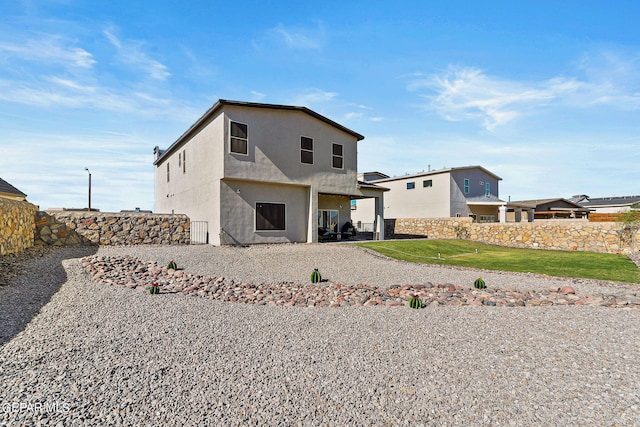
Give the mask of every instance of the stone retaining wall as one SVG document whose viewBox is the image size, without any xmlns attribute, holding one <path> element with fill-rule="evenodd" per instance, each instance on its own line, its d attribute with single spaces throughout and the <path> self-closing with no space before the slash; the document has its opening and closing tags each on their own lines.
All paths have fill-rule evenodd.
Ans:
<svg viewBox="0 0 640 427">
<path fill-rule="evenodd" d="M 487 243 L 514 247 L 586 251 L 610 253 L 625 252 L 631 252 L 631 244 L 620 237 L 620 223 L 593 223 L 583 220 L 559 220 L 507 223 L 473 223 L 470 218 L 410 218 L 406 219 L 385 219 L 385 231 L 387 238 L 417 236 L 423 236 L 436 239 L 449 239 L 464 238 Z M 636 244 L 635 251 L 640 250 L 640 230 L 636 235 Z"/>
<path fill-rule="evenodd" d="M 6 199 L 0 197 L 0 255 L 23 252 L 34 245 L 34 235 L 35 231 L 34 216 L 37 211 L 37 207 L 29 202 Z"/>
<path fill-rule="evenodd" d="M 69 228 L 65 223 L 60 221 L 54 216 L 42 211 L 38 211 L 35 216 L 35 224 L 36 228 L 35 239 L 35 244 L 43 246 L 60 246 L 89 245 L 93 243 L 90 240 L 79 234 L 74 230 Z"/>
<path fill-rule="evenodd" d="M 65 231 L 76 233 L 87 241 L 94 244 L 107 245 L 169 244 L 190 244 L 190 220 L 186 215 L 172 214 L 127 213 L 117 213 L 53 211 L 46 212 L 65 225 Z"/>
</svg>

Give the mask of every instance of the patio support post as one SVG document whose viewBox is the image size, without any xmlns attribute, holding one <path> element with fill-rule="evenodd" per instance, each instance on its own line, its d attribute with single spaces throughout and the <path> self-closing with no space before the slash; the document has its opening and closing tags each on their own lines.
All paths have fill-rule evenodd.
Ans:
<svg viewBox="0 0 640 427">
<path fill-rule="evenodd" d="M 383 193 L 378 197 L 374 197 L 375 203 L 375 220 L 374 229 L 378 236 L 378 240 L 384 240 L 385 237 L 384 232 L 384 213 L 383 215 L 384 210 Z"/>
<path fill-rule="evenodd" d="M 506 223 L 506 213 L 507 209 L 505 205 L 501 205 L 498 209 L 499 209 L 499 222 L 502 223 Z"/>
<path fill-rule="evenodd" d="M 318 242 L 318 228 L 317 224 L 318 206 L 318 193 L 313 186 L 309 186 L 309 204 L 308 225 L 308 229 L 307 242 L 309 243 Z"/>
</svg>

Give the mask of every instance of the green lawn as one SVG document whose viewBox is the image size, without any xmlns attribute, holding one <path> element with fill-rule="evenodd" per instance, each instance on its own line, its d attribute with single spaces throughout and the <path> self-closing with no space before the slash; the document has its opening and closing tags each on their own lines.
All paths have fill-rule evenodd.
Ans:
<svg viewBox="0 0 640 427">
<path fill-rule="evenodd" d="M 413 262 L 477 268 L 481 269 L 538 273 L 552 276 L 596 279 L 634 283 L 640 283 L 640 270 L 626 255 L 606 254 L 584 252 L 513 248 L 486 244 L 467 240 L 424 240 L 394 241 L 358 243 L 359 246 L 371 249 L 393 258 Z"/>
</svg>

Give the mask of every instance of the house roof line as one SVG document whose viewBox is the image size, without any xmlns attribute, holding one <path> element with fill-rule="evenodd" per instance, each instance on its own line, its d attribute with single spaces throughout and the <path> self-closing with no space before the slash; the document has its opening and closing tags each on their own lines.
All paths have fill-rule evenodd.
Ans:
<svg viewBox="0 0 640 427">
<path fill-rule="evenodd" d="M 418 178 L 422 177 L 435 175 L 439 174 L 472 169 L 479 169 L 498 180 L 502 180 L 502 178 L 496 175 L 490 171 L 483 167 L 479 165 L 469 165 L 471 166 L 455 167 L 447 168 L 425 172 L 419 173 L 380 179 L 370 181 L 373 182 L 385 182 L 406 179 Z"/>
<path fill-rule="evenodd" d="M 259 103 L 220 99 L 211 107 L 193 124 L 172 144 L 165 150 L 160 150 L 158 158 L 155 160 L 154 165 L 161 163 L 164 158 L 172 152 L 186 140 L 193 136 L 202 126 L 224 106 L 232 106 L 281 110 L 300 111 L 328 124 L 344 132 L 353 136 L 359 141 L 364 139 L 364 136 L 304 106 L 294 106 L 288 105 Z"/>
<path fill-rule="evenodd" d="M 549 198 L 547 199 L 522 200 L 511 202 L 513 203 L 531 205 L 538 205 L 555 202 L 562 201 L 574 206 L 574 208 L 561 208 L 564 209 L 569 209 L 588 210 L 588 208 L 579 204 L 564 198 Z M 554 209 L 561 209 L 559 208 L 551 208 Z"/>
<path fill-rule="evenodd" d="M 613 196 L 611 197 L 595 198 L 591 198 L 577 203 L 586 206 L 591 206 L 595 207 L 602 206 L 613 206 L 611 207 L 620 206 L 627 206 L 635 203 L 640 201 L 640 196 Z"/>
<path fill-rule="evenodd" d="M 378 190 L 385 192 L 390 190 L 389 188 L 383 187 L 376 184 L 369 182 L 358 180 L 357 182 L 357 186 L 358 188 L 362 188 Z"/>
<path fill-rule="evenodd" d="M 6 181 L 1 178 L 0 179 L 0 193 L 4 193 L 6 194 L 22 196 L 26 198 L 28 196 L 27 195 Z"/>
</svg>

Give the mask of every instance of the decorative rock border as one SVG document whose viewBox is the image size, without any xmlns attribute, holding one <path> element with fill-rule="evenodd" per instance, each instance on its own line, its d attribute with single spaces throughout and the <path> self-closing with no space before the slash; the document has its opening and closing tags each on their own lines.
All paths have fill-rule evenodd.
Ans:
<svg viewBox="0 0 640 427">
<path fill-rule="evenodd" d="M 336 283 L 302 284 L 284 282 L 272 284 L 245 282 L 238 283 L 223 277 L 206 277 L 164 267 L 153 261 L 143 261 L 131 256 L 114 257 L 96 256 L 82 258 L 82 265 L 96 283 L 122 286 L 147 292 L 153 282 L 159 283 L 162 294 L 177 293 L 225 301 L 251 304 L 285 306 L 328 307 L 357 306 L 406 306 L 411 295 L 418 294 L 426 306 L 450 305 L 455 306 L 549 306 L 570 305 L 601 306 L 616 308 L 640 308 L 640 296 L 636 293 L 617 295 L 576 295 L 573 287 L 553 288 L 536 291 L 519 291 L 512 289 L 477 289 L 449 284 L 434 285 L 430 283 L 383 288 L 364 285 L 344 285 Z"/>
</svg>

